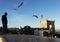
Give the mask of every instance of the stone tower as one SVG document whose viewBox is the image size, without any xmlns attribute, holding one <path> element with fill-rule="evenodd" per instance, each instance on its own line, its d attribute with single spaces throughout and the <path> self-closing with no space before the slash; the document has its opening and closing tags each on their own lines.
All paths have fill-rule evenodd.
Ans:
<svg viewBox="0 0 60 42">
<path fill-rule="evenodd" d="M 51 33 L 51 30 L 54 34 L 55 30 L 55 21 L 51 21 L 47 20 L 47 27 L 50 31 Z"/>
<path fill-rule="evenodd" d="M 55 21 L 47 20 L 45 21 L 41 21 L 41 28 L 49 30 L 51 33 L 51 30 L 54 34 L 55 30 Z"/>
</svg>

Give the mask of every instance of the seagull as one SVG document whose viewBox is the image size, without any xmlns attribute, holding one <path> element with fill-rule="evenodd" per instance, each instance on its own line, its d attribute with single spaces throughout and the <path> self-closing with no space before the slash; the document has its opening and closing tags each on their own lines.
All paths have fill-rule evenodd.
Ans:
<svg viewBox="0 0 60 42">
<path fill-rule="evenodd" d="M 37 18 L 39 17 L 36 15 L 32 15 Z"/>
<path fill-rule="evenodd" d="M 43 15 L 41 15 L 41 20 L 43 17 Z"/>
<path fill-rule="evenodd" d="M 23 2 L 21 2 L 18 6 L 19 9 L 23 4 Z"/>
<path fill-rule="evenodd" d="M 13 8 L 13 10 L 17 10 L 19 8 L 23 5 L 23 2 L 22 2 L 16 7 L 18 8 Z"/>
</svg>

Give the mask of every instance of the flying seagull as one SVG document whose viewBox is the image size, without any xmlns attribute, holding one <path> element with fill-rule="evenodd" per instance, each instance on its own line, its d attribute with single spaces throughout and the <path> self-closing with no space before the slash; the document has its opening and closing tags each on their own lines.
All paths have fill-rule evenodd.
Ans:
<svg viewBox="0 0 60 42">
<path fill-rule="evenodd" d="M 43 17 L 43 15 L 41 15 L 41 20 Z"/>
<path fill-rule="evenodd" d="M 32 15 L 37 18 L 39 17 L 36 15 Z"/>
<path fill-rule="evenodd" d="M 16 7 L 18 8 L 13 8 L 13 10 L 17 10 L 19 8 L 23 5 L 23 2 L 19 3 L 20 4 Z"/>
<path fill-rule="evenodd" d="M 19 9 L 23 4 L 23 2 L 21 2 L 18 6 Z"/>
</svg>

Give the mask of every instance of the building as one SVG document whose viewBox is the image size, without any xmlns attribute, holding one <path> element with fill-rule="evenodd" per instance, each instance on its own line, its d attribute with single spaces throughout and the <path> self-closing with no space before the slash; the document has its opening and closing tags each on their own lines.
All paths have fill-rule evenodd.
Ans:
<svg viewBox="0 0 60 42">
<path fill-rule="evenodd" d="M 55 21 L 47 20 L 45 21 L 41 21 L 41 27 L 40 28 L 45 30 L 49 32 L 51 32 L 51 30 L 54 34 L 55 30 Z"/>
</svg>

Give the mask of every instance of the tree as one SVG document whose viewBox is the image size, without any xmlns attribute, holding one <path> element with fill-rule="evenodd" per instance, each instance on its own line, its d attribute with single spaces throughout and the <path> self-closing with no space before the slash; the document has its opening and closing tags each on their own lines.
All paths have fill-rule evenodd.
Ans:
<svg viewBox="0 0 60 42">
<path fill-rule="evenodd" d="M 31 34 L 29 35 L 34 34 L 30 26 L 24 26 L 24 34 Z"/>
</svg>

